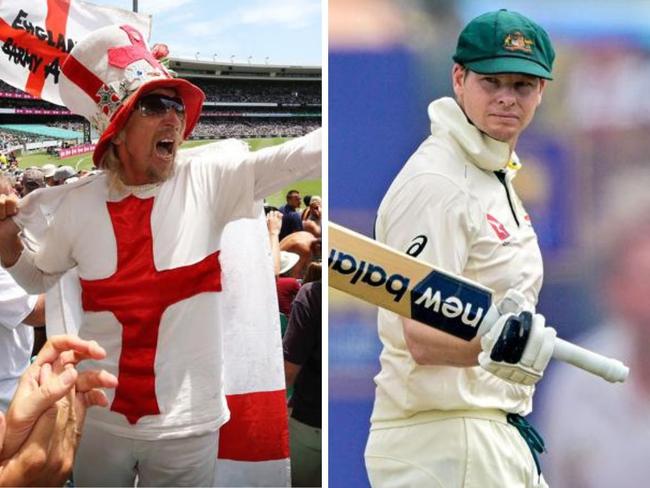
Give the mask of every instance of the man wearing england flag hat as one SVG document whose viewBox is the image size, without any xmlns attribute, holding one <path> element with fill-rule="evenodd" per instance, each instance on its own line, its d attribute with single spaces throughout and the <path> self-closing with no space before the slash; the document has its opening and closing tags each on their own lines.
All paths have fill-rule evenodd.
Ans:
<svg viewBox="0 0 650 488">
<path fill-rule="evenodd" d="M 222 232 L 226 224 L 234 219 L 253 216 L 253 202 L 298 179 L 320 176 L 321 143 L 319 131 L 275 147 L 236 156 L 213 151 L 178 153 L 178 148 L 197 123 L 204 98 L 202 90 L 185 80 L 173 78 L 150 51 L 140 33 L 128 25 L 100 28 L 76 45 L 62 66 L 61 97 L 70 110 L 86 117 L 102 134 L 92 157 L 103 173 L 57 189 L 62 198 L 47 219 L 47 230 L 35 246 L 25 244 L 19 231 L 38 202 L 28 198 L 19 208 L 14 198 L 0 199 L 0 256 L 2 264 L 26 290 L 43 292 L 67 269 L 78 267 L 83 315 L 79 336 L 99 342 L 108 351 L 105 361 L 89 362 L 88 368 L 102 368 L 117 375 L 119 383 L 114 393 L 109 391 L 110 410 L 89 414 L 76 462 L 74 479 L 77 486 L 133 486 L 137 474 L 139 486 L 210 486 L 213 481 L 219 428 L 230 418 L 224 395 L 220 314 L 221 276 L 220 253 Z"/>
</svg>

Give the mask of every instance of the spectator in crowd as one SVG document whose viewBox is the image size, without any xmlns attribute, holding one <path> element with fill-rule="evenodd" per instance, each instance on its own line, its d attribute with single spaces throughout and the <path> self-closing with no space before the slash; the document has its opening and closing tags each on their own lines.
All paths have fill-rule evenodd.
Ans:
<svg viewBox="0 0 650 488">
<path fill-rule="evenodd" d="M 7 271 L 0 267 L 0 411 L 5 413 L 18 384 L 18 379 L 29 366 L 34 344 L 34 332 L 33 327 L 43 328 L 45 324 L 45 304 L 44 295 L 29 295 L 18 285 Z M 0 195 L 7 195 L 13 192 L 10 181 L 5 176 L 0 176 Z"/>
<path fill-rule="evenodd" d="M 287 192 L 286 197 L 286 204 L 282 206 L 278 209 L 283 215 L 293 212 L 297 212 L 300 207 L 300 200 L 301 202 L 300 193 L 298 190 L 292 189 Z"/>
<path fill-rule="evenodd" d="M 313 196 L 310 200 L 309 207 L 302 213 L 303 229 L 311 233 L 316 237 L 321 237 L 321 218 L 322 202 L 320 196 Z"/>
<path fill-rule="evenodd" d="M 321 373 L 321 312 L 322 284 L 320 280 L 302 286 L 295 300 L 283 340 L 285 372 L 287 388 L 294 386 L 294 391 L 289 405 L 292 409 L 289 424 L 292 476 L 292 486 L 321 486 L 321 390 L 322 386 Z"/>
<path fill-rule="evenodd" d="M 290 272 L 290 276 L 297 278 L 302 278 L 305 271 L 310 262 L 320 259 L 320 239 L 309 232 L 305 231 L 298 231 L 290 234 L 280 241 L 280 251 L 287 251 L 298 254 L 300 258 L 298 262 Z"/>
<path fill-rule="evenodd" d="M 29 290 L 45 290 L 52 279 L 74 267 L 79 271 L 84 313 L 80 333 L 87 338 L 102 338 L 107 348 L 106 368 L 119 374 L 119 384 L 109 410 L 90 414 L 75 467 L 76 486 L 107 484 L 133 486 L 137 475 L 139 485 L 211 486 L 215 473 L 219 429 L 230 417 L 224 390 L 221 296 L 222 285 L 219 258 L 222 235 L 227 222 L 256 214 L 254 202 L 298 179 L 316 176 L 321 172 L 320 133 L 250 153 L 224 154 L 210 150 L 187 156 L 177 153 L 182 141 L 189 136 L 200 115 L 205 95 L 187 80 L 172 78 L 146 47 L 141 34 L 128 25 L 112 25 L 96 30 L 77 43 L 62 66 L 60 93 L 67 106 L 92 121 L 101 132 L 92 160 L 105 171 L 84 185 L 72 185 L 57 192 L 37 192 L 18 210 L 14 198 L 0 202 L 0 251 L 2 264 Z M 13 216 L 30 230 L 30 218 L 40 202 L 63 195 L 35 254 L 19 240 L 18 226 L 4 215 Z M 97 99 L 76 67 L 80 64 L 103 82 L 103 86 L 120 88 L 119 103 L 106 105 L 106 99 Z M 120 68 L 110 64 L 110 53 L 131 51 L 136 43 L 139 58 Z"/>
<path fill-rule="evenodd" d="M 286 204 L 280 207 L 279 210 L 282 214 L 282 227 L 280 231 L 280 241 L 290 234 L 303 230 L 302 222 L 298 211 L 301 201 L 299 190 L 290 190 L 286 196 Z"/>
<path fill-rule="evenodd" d="M 301 284 L 296 278 L 289 276 L 290 271 L 299 262 L 299 256 L 293 252 L 280 251 L 281 258 L 280 273 L 276 278 L 276 285 L 278 297 L 279 311 L 289 318 L 293 302 L 300 288 Z"/>
<path fill-rule="evenodd" d="M 104 371 L 92 370 L 77 374 L 74 364 L 86 359 L 102 360 L 106 355 L 105 351 L 93 341 L 86 341 L 74 336 L 53 336 L 22 376 L 6 416 L 0 414 L 0 486 L 62 486 L 70 475 L 75 454 L 83 428 L 87 408 L 93 406 L 108 406 L 108 400 L 101 388 L 115 388 L 118 379 Z"/>
<path fill-rule="evenodd" d="M 43 165 L 41 169 L 43 171 L 46 184 L 48 187 L 55 186 L 54 180 L 54 176 L 57 168 L 54 164 L 50 163 L 46 163 L 48 164 Z"/>
<path fill-rule="evenodd" d="M 299 256 L 293 252 L 280 251 L 279 234 L 282 223 L 282 214 L 278 211 L 271 210 L 266 216 L 272 255 L 274 264 L 274 270 L 276 278 L 276 286 L 278 298 L 279 309 L 281 313 L 288 317 L 290 313 L 292 303 L 300 288 L 300 282 L 296 279 L 287 275 L 299 260 Z"/>
<path fill-rule="evenodd" d="M 34 168 L 30 168 L 25 171 L 22 176 L 22 191 L 21 196 L 25 196 L 35 190 L 46 187 L 46 184 L 44 174 L 40 169 Z"/>
<path fill-rule="evenodd" d="M 53 176 L 53 186 L 58 186 L 64 184 L 67 179 L 72 177 L 76 175 L 76 171 L 70 166 L 64 165 L 56 169 Z"/>
<path fill-rule="evenodd" d="M 303 280 L 303 284 L 309 283 L 315 281 L 320 281 L 322 277 L 322 261 L 312 261 L 308 266 L 305 272 Z"/>
<path fill-rule="evenodd" d="M 23 197 L 36 190 L 46 186 L 44 175 L 41 169 L 34 167 L 28 169 L 22 174 L 21 185 L 19 193 Z M 46 342 L 46 332 L 43 321 L 43 324 L 38 324 L 37 328 L 34 329 L 33 340 L 33 345 L 31 351 L 31 355 L 36 355 Z M 13 281 L 13 280 L 7 272 L 7 277 Z M 43 300 L 45 296 L 41 295 L 41 300 Z M 27 325 L 32 325 L 26 320 Z"/>
<path fill-rule="evenodd" d="M 307 195 L 303 196 L 303 201 L 305 208 L 305 210 L 303 210 L 303 214 L 308 209 L 312 196 L 310 195 Z"/>
</svg>

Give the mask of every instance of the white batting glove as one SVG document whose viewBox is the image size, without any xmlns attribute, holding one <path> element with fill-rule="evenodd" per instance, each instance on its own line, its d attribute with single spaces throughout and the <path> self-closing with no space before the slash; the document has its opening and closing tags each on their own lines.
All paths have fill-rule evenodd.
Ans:
<svg viewBox="0 0 650 488">
<path fill-rule="evenodd" d="M 543 315 L 524 311 L 517 315 L 510 313 L 502 315 L 485 335 L 481 339 L 482 351 L 479 355 L 479 364 L 486 370 L 498 377 L 512 383 L 527 385 L 533 385 L 540 379 L 552 356 L 556 334 L 555 329 L 545 326 L 545 319 Z"/>
</svg>

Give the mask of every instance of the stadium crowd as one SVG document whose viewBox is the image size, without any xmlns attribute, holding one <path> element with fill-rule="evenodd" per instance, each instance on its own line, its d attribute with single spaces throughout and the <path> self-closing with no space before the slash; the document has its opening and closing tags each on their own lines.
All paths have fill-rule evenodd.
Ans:
<svg viewBox="0 0 650 488">
<path fill-rule="evenodd" d="M 232 80 L 217 80 L 199 79 L 193 81 L 206 93 L 206 102 L 241 103 L 274 103 L 285 104 L 312 105 L 321 103 L 321 84 L 317 82 L 294 81 L 290 82 L 267 82 Z M 34 103 L 38 103 L 38 108 L 57 109 L 65 109 L 65 108 L 45 101 L 31 98 L 4 98 L 1 105 L 8 108 L 25 107 L 34 107 Z M 0 80 L 0 92 L 5 92 L 13 94 L 24 94 L 23 92 L 5 83 Z"/>
<path fill-rule="evenodd" d="M 0 150 L 4 151 L 8 148 L 24 144 L 27 142 L 32 142 L 36 139 L 34 139 L 30 136 L 19 134 L 6 130 L 0 129 Z M 35 138 L 38 136 L 32 136 Z"/>
<path fill-rule="evenodd" d="M 27 144 L 54 140 L 53 136 L 46 136 L 28 132 L 18 131 L 14 131 L 10 129 L 2 128 L 0 131 L 0 151 L 8 152 L 10 148 L 15 148 L 20 145 L 24 149 Z M 60 144 L 64 146 L 71 143 L 62 139 Z M 47 125 L 51 127 L 59 127 L 56 125 Z M 65 125 L 60 128 L 67 128 Z"/>
<path fill-rule="evenodd" d="M 266 82 L 231 80 L 195 80 L 196 84 L 204 91 L 208 102 L 257 103 L 301 104 L 321 104 L 321 84 L 317 82 Z"/>
<path fill-rule="evenodd" d="M 245 80 L 211 80 L 201 79 L 193 81 L 203 89 L 206 95 L 206 102 L 242 104 L 267 103 L 278 104 L 277 110 L 282 106 L 283 113 L 292 112 L 308 105 L 321 105 L 321 86 L 319 82 L 307 81 L 283 81 L 265 82 Z M 280 115 L 266 118 L 246 117 L 245 110 L 240 116 L 227 118 L 210 116 L 202 116 L 192 135 L 193 138 L 232 138 L 273 137 L 296 137 L 304 135 L 320 126 L 320 119 L 316 117 L 302 117 L 282 118 Z M 0 117 L 0 123 L 15 123 L 16 118 L 27 123 L 37 122 L 51 127 L 62 128 L 79 132 L 83 132 L 83 123 L 78 116 L 45 114 L 37 115 L 17 115 Z M 0 96 L 0 108 L 23 108 L 60 110 L 66 108 L 43 101 L 31 98 L 13 98 Z M 0 150 L 15 146 L 49 139 L 41 136 L 0 130 Z M 23 93 L 1 81 L 0 80 L 0 92 Z M 301 115 L 298 110 L 295 115 Z"/>
<path fill-rule="evenodd" d="M 221 119 L 201 118 L 194 130 L 192 136 L 194 138 L 245 138 L 268 137 L 299 137 L 319 127 L 319 123 L 311 119 L 261 119 L 249 118 L 236 120 L 232 119 L 227 120 Z"/>
<path fill-rule="evenodd" d="M 287 388 L 291 395 L 289 403 L 290 412 L 289 429 L 291 450 L 292 486 L 321 486 L 321 371 L 322 367 L 321 346 L 321 277 L 322 273 L 321 224 L 321 197 L 306 195 L 302 201 L 298 190 L 290 190 L 286 195 L 286 204 L 277 209 L 269 206 L 265 207 L 270 242 L 275 264 L 277 293 L 281 319 L 283 338 L 285 373 Z M 300 207 L 304 201 L 305 209 Z"/>
</svg>

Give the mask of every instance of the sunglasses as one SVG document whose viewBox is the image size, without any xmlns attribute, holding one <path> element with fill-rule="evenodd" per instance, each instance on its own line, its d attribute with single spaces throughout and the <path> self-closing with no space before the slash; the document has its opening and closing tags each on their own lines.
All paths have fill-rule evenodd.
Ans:
<svg viewBox="0 0 650 488">
<path fill-rule="evenodd" d="M 185 114 L 185 107 L 182 99 L 175 97 L 170 97 L 159 94 L 149 94 L 141 97 L 137 102 L 137 106 L 141 114 L 146 117 L 152 116 L 151 117 L 166 115 L 170 110 L 174 109 L 179 118 L 184 118 Z"/>
</svg>

